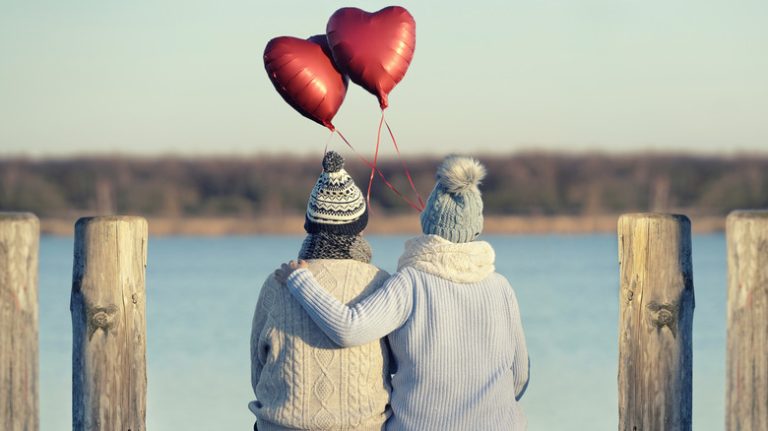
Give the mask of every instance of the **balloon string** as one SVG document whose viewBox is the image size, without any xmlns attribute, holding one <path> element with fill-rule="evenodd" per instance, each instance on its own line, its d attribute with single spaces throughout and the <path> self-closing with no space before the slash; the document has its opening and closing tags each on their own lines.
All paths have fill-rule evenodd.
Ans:
<svg viewBox="0 0 768 431">
<path fill-rule="evenodd" d="M 370 203 L 371 190 L 377 165 L 378 156 L 380 144 L 382 127 L 384 120 L 384 111 L 382 110 L 380 122 L 378 127 L 376 144 L 373 162 L 373 166 L 371 170 L 367 192 L 367 197 L 366 197 L 368 208 L 371 208 Z"/>
<path fill-rule="evenodd" d="M 402 157 L 397 143 L 394 135 L 388 123 L 384 120 L 386 126 L 393 143 L 395 149 L 397 153 L 398 158 L 400 161 L 410 185 L 412 190 L 416 195 L 421 208 L 419 211 L 423 211 L 425 208 L 425 204 L 421 195 L 417 189 L 412 178 L 410 171 L 405 161 Z M 382 119 L 383 117 L 383 110 L 382 112 Z"/>
<path fill-rule="evenodd" d="M 334 131 L 331 131 L 326 141 L 325 142 L 324 151 L 323 155 L 327 154 L 329 144 L 334 135 Z"/>
<path fill-rule="evenodd" d="M 325 143 L 323 155 L 323 160 L 328 151 L 328 146 L 330 142 L 333 137 L 334 133 L 333 129 L 330 134 Z M 321 168 L 321 175 L 324 170 L 324 168 Z"/>
<path fill-rule="evenodd" d="M 421 209 L 409 199 L 406 197 L 392 185 L 378 167 L 375 166 L 361 155 L 357 151 L 345 137 L 337 128 L 336 131 L 346 145 L 351 149 L 358 159 L 362 161 L 365 165 L 375 170 L 388 188 L 393 191 L 393 192 L 410 206 L 417 211 L 421 211 Z"/>
</svg>

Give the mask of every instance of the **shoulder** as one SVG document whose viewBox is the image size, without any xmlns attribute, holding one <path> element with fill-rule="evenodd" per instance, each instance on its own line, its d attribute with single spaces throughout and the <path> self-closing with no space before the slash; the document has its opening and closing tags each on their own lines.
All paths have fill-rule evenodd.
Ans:
<svg viewBox="0 0 768 431">
<path fill-rule="evenodd" d="M 376 266 L 372 264 L 363 262 L 353 261 L 353 263 L 356 267 L 369 273 L 373 274 L 377 277 L 388 277 L 391 275 L 387 271 Z"/>
<path fill-rule="evenodd" d="M 503 275 L 497 272 L 493 272 L 493 273 L 489 275 L 490 280 L 495 283 L 510 288 L 508 289 L 512 289 L 512 287 L 510 283 L 507 278 Z"/>
<path fill-rule="evenodd" d="M 274 271 L 273 272 L 269 274 L 267 278 L 264 281 L 262 286 L 262 290 L 267 289 L 275 289 L 275 288 L 280 286 L 280 284 L 276 279 Z M 276 268 L 276 270 L 278 269 L 280 268 Z"/>
<path fill-rule="evenodd" d="M 338 281 L 343 280 L 346 285 L 350 288 L 349 292 L 354 292 L 360 290 L 369 291 L 383 285 L 390 276 L 387 272 L 371 264 L 348 259 L 340 260 L 323 259 L 323 260 L 308 261 L 310 270 L 318 284 L 328 289 L 332 285 L 336 285 Z M 332 283 L 328 280 L 337 280 Z"/>
<path fill-rule="evenodd" d="M 396 276 L 406 279 L 413 279 L 420 276 L 423 272 L 410 266 L 401 267 L 397 272 L 393 274 L 393 277 Z"/>
<path fill-rule="evenodd" d="M 316 269 L 322 267 L 329 270 L 342 272 L 351 271 L 364 276 L 372 277 L 389 276 L 389 274 L 384 270 L 372 264 L 349 259 L 339 260 L 332 260 L 328 259 L 315 261 Z M 313 270 L 313 262 L 310 262 L 310 270 Z"/>
<path fill-rule="evenodd" d="M 405 267 L 400 269 L 389 277 L 390 283 L 396 283 L 404 285 L 413 286 L 418 285 L 418 280 L 424 277 L 425 273 L 414 268 L 410 267 Z"/>
<path fill-rule="evenodd" d="M 348 265 L 348 269 L 354 277 L 360 280 L 369 281 L 375 285 L 381 285 L 391 276 L 388 272 L 372 264 L 356 261 L 346 261 Z"/>
<path fill-rule="evenodd" d="M 275 277 L 274 273 L 271 273 L 266 279 L 263 283 L 261 289 L 259 293 L 259 302 L 263 302 L 265 306 L 271 306 L 276 294 L 278 293 L 282 286 Z"/>
<path fill-rule="evenodd" d="M 494 272 L 489 277 L 489 281 L 503 290 L 508 293 L 513 300 L 517 298 L 513 287 L 506 277 L 501 274 Z"/>
</svg>

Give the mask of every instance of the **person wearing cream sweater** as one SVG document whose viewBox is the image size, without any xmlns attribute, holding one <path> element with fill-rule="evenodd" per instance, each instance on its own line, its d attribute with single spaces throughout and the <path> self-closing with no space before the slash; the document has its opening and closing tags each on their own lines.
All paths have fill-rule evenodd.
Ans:
<svg viewBox="0 0 768 431">
<path fill-rule="evenodd" d="M 294 298 L 271 275 L 263 285 L 253 317 L 251 340 L 251 377 L 255 398 L 248 406 L 258 420 L 254 427 L 260 431 L 293 430 L 334 430 L 365 431 L 382 430 L 390 413 L 388 407 L 390 390 L 389 355 L 385 341 L 376 338 L 352 347 L 339 347 L 317 326 Z M 317 280 L 319 288 L 341 303 L 353 305 L 378 288 L 388 277 L 387 273 L 370 264 L 371 248 L 360 234 L 367 224 L 368 212 L 361 192 L 343 168 L 343 159 L 336 152 L 328 152 L 323 161 L 324 170 L 312 191 L 307 208 L 305 227 L 307 234 L 298 257 L 308 261 L 308 270 Z"/>
</svg>

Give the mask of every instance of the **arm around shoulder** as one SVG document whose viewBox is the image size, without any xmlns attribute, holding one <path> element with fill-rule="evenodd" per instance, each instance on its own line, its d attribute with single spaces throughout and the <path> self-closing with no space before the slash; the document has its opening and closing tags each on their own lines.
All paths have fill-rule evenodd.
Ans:
<svg viewBox="0 0 768 431">
<path fill-rule="evenodd" d="M 287 286 L 292 294 L 326 335 L 338 345 L 346 347 L 364 344 L 382 338 L 402 325 L 411 314 L 413 295 L 411 282 L 406 276 L 397 273 L 391 277 L 380 287 L 367 297 L 353 305 L 349 306 L 340 302 L 317 283 L 310 271 L 306 269 L 299 269 L 287 278 Z"/>
</svg>

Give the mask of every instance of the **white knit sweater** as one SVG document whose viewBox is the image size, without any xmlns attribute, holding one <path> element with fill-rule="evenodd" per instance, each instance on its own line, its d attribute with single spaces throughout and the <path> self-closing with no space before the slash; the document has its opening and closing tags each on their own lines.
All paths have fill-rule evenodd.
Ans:
<svg viewBox="0 0 768 431">
<path fill-rule="evenodd" d="M 252 384 L 256 398 L 249 405 L 250 410 L 257 416 L 259 431 L 282 430 L 382 430 L 389 413 L 387 406 L 389 400 L 390 384 L 388 373 L 389 354 L 382 340 L 377 340 L 355 347 L 343 348 L 334 343 L 319 329 L 285 287 L 270 276 L 263 285 L 253 318 L 251 344 Z M 354 304 L 380 286 L 388 277 L 387 273 L 371 265 L 352 260 L 309 260 L 310 270 L 323 288 L 342 303 Z"/>
</svg>

